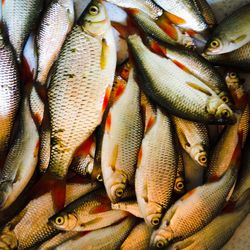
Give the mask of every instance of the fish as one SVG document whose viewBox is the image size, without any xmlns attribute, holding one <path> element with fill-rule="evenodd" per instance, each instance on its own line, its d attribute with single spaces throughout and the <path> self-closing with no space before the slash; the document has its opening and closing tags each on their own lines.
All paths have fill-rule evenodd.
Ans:
<svg viewBox="0 0 250 250">
<path fill-rule="evenodd" d="M 177 172 L 174 187 L 174 192 L 178 195 L 182 194 L 181 195 L 185 193 L 185 183 L 184 168 L 184 164 L 182 155 L 179 150 L 180 150 L 179 145 L 178 147 L 178 155 Z"/>
<path fill-rule="evenodd" d="M 11 1 L 2 1 L 2 19 L 3 25 L 8 34 L 9 40 L 11 44 L 14 49 L 16 57 L 20 64 L 21 60 L 23 49 L 28 37 L 32 30 L 39 20 L 43 8 L 44 0 L 32 0 L 24 1 L 15 0 Z"/>
<path fill-rule="evenodd" d="M 114 94 L 116 96 L 116 100 L 110 108 L 107 117 L 105 125 L 105 130 L 102 143 L 101 166 L 105 188 L 112 203 L 116 203 L 122 199 L 126 190 L 130 187 L 134 187 L 134 181 L 137 159 L 143 135 L 143 124 L 140 105 L 140 90 L 134 78 L 134 70 L 130 69 L 128 82 L 121 79 L 116 85 L 116 90 Z"/>
<path fill-rule="evenodd" d="M 188 238 L 177 242 L 167 248 L 167 250 L 181 249 L 190 250 L 195 249 L 206 250 L 204 249 L 214 250 L 221 249 L 226 242 L 230 239 L 237 228 L 248 214 L 250 210 L 250 201 L 248 198 L 240 207 L 236 207 L 232 212 L 228 213 L 224 213 L 218 216 L 213 220 L 205 227 L 201 230 Z"/>
<path fill-rule="evenodd" d="M 175 143 L 173 133 L 173 127 L 169 116 L 158 108 L 157 108 L 156 112 L 151 114 L 149 121 L 146 125 L 146 131 L 142 142 L 140 151 L 138 156 L 138 160 L 135 179 L 135 190 L 138 204 L 147 225 L 154 227 L 158 226 L 165 211 L 170 205 L 174 187 L 177 171 L 176 164 L 177 166 L 177 156 Z"/>
<path fill-rule="evenodd" d="M 73 26 L 74 22 L 74 0 L 56 0 L 51 2 L 43 16 L 40 23 L 36 37 L 37 50 L 38 56 L 38 66 L 36 80 L 40 85 L 44 86 L 46 84 L 50 70 L 57 57 L 64 42 L 66 37 L 71 30 Z"/>
<path fill-rule="evenodd" d="M 141 212 L 137 202 L 135 201 L 121 201 L 123 202 L 114 203 L 116 204 L 111 204 L 112 208 L 112 209 L 117 210 L 121 210 L 126 211 L 135 216 L 135 217 L 142 218 L 143 218 L 143 216 Z"/>
<path fill-rule="evenodd" d="M 210 38 L 207 43 L 204 53 L 208 55 L 213 55 L 222 54 L 234 51 L 240 48 L 250 42 L 250 33 L 248 29 L 247 30 L 247 25 L 250 21 L 250 4 L 246 4 L 246 5 L 237 10 L 227 17 L 214 29 L 212 34 Z"/>
<path fill-rule="evenodd" d="M 172 118 L 180 144 L 185 151 L 190 155 L 190 157 L 202 167 L 206 167 L 208 162 L 209 139 L 207 127 L 204 124 L 200 123 L 193 122 L 179 118 L 175 116 L 172 116 Z"/>
<path fill-rule="evenodd" d="M 149 0 L 138 0 L 134 1 L 130 0 L 108 0 L 106 1 L 115 4 L 120 7 L 124 8 L 133 9 L 139 10 L 143 12 L 149 16 L 153 19 L 157 19 L 158 17 L 162 15 L 163 12 L 162 9 L 157 6 L 153 1 Z"/>
<path fill-rule="evenodd" d="M 162 248 L 166 247 L 174 240 L 186 238 L 197 232 L 209 223 L 219 213 L 226 201 L 226 199 L 236 179 L 237 171 L 233 165 L 225 174 L 222 178 L 215 182 L 205 184 L 190 191 L 173 204 L 163 217 L 160 227 L 154 231 L 151 237 L 151 247 Z"/>
<path fill-rule="evenodd" d="M 214 91 L 213 91 L 198 79 L 182 70 L 170 60 L 157 55 L 146 48 L 141 39 L 138 35 L 133 35 L 128 37 L 128 43 L 132 54 L 135 60 L 137 68 L 137 73 L 141 75 L 142 80 L 140 86 L 147 96 L 172 114 L 187 120 L 206 123 L 235 123 L 235 117 L 233 112 L 230 107 L 219 98 Z"/>
<path fill-rule="evenodd" d="M 2 165 L 8 149 L 15 121 L 17 114 L 20 101 L 20 76 L 16 59 L 14 54 L 10 46 L 7 42 L 3 32 L 0 28 L 0 59 L 1 57 L 0 64 L 0 85 L 1 89 L 0 94 L 1 105 L 0 106 L 0 122 L 1 126 L 0 135 L 0 160 Z"/>
<path fill-rule="evenodd" d="M 90 232 L 89 231 L 86 235 L 68 241 L 61 245 L 56 248 L 58 250 L 68 249 L 75 250 L 81 250 L 90 249 L 94 250 L 103 249 L 109 250 L 107 249 L 119 249 L 120 246 L 129 234 L 131 230 L 135 225 L 137 221 L 134 217 L 129 216 L 120 222 L 110 226 L 103 228 Z"/>
<path fill-rule="evenodd" d="M 79 231 L 77 232 L 86 231 L 90 231 L 109 226 L 115 223 L 128 216 L 128 213 L 124 211 L 112 210 L 110 201 L 106 194 L 104 190 L 100 189 L 100 190 L 91 193 L 76 200 L 54 215 L 48 219 L 50 225 L 59 230 L 70 231 Z"/>
<path fill-rule="evenodd" d="M 0 210 L 7 209 L 17 198 L 25 188 L 32 177 L 35 171 L 38 160 L 39 140 L 39 136 L 37 128 L 32 117 L 29 105 L 29 101 L 27 96 L 25 96 L 22 101 L 20 110 L 19 123 L 19 127 L 14 138 L 13 143 L 8 153 L 5 163 L 3 167 L 0 171 Z"/>
<path fill-rule="evenodd" d="M 227 87 L 225 80 L 222 75 L 215 67 L 196 52 L 194 51 L 176 47 L 166 44 L 157 44 L 153 39 L 148 39 L 149 44 L 153 51 L 161 51 L 166 57 L 170 59 L 178 66 L 186 72 L 194 76 L 204 83 L 214 91 L 225 103 L 229 103 L 230 99 Z"/>
<path fill-rule="evenodd" d="M 91 135 L 102 120 L 102 115 L 106 107 L 114 77 L 116 64 L 116 49 L 111 25 L 104 5 L 99 0 L 93 0 L 68 36 L 62 48 L 60 55 L 53 68 L 50 84 L 48 91 L 48 99 L 51 130 L 51 150 L 48 171 L 58 179 L 63 179 L 66 175 L 76 149 Z"/>
<path fill-rule="evenodd" d="M 9 249 L 16 249 L 17 247 L 20 249 L 27 249 L 38 246 L 45 241 L 50 238 L 59 233 L 60 232 L 46 222 L 48 222 L 48 217 L 52 216 L 58 209 L 56 205 L 53 196 L 53 192 L 54 187 L 48 188 L 49 182 L 44 186 L 37 185 L 39 191 L 41 191 L 45 189 L 49 189 L 40 195 L 36 195 L 20 213 L 11 221 L 7 224 L 10 226 L 10 230 L 4 230 L 0 234 L 0 245 L 2 241 L 1 239 L 6 235 L 6 231 L 11 235 L 10 242 L 13 247 Z M 66 185 L 66 194 L 65 203 L 66 205 L 83 195 L 84 195 L 97 188 L 99 183 L 93 182 L 94 183 L 81 181 L 80 183 L 74 182 L 70 183 Z M 61 198 L 57 195 L 56 197 L 57 201 Z"/>
<path fill-rule="evenodd" d="M 205 20 L 196 2 L 197 1 L 189 0 L 182 0 L 178 1 L 172 0 L 167 1 L 163 0 L 154 0 L 156 4 L 157 4 L 166 11 L 168 12 L 168 16 L 171 21 L 182 28 L 189 29 L 193 30 L 197 32 L 201 32 L 205 31 L 208 27 L 208 25 Z"/>
<path fill-rule="evenodd" d="M 140 223 L 134 227 L 126 239 L 123 243 L 120 248 L 121 250 L 125 250 L 136 249 L 141 250 L 148 249 L 150 240 L 150 235 L 151 237 L 152 229 L 144 222 L 142 222 Z"/>
<path fill-rule="evenodd" d="M 201 55 L 207 60 L 215 65 L 222 66 L 231 67 L 235 67 L 244 70 L 248 70 L 250 66 L 250 43 L 247 43 L 247 44 L 243 46 L 238 49 L 228 53 L 222 54 L 207 55 L 204 53 Z"/>
</svg>

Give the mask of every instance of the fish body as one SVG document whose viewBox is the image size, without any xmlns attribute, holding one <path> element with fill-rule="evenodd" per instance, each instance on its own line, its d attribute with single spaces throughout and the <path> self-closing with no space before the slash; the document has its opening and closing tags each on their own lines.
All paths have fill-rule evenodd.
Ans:
<svg viewBox="0 0 250 250">
<path fill-rule="evenodd" d="M 250 22 L 250 4 L 248 4 L 238 9 L 233 13 L 229 16 L 224 19 L 215 29 L 212 34 L 208 42 L 207 47 L 204 53 L 208 55 L 224 54 L 238 49 L 244 45 L 250 42 L 250 33 L 247 27 Z"/>
<path fill-rule="evenodd" d="M 196 1 L 194 0 L 182 0 L 178 1 L 174 0 L 155 0 L 156 3 L 166 11 L 170 13 L 169 16 L 175 24 L 176 24 L 183 28 L 187 29 L 191 29 L 198 32 L 202 32 L 208 28 L 208 26 L 200 10 L 197 5 Z"/>
<path fill-rule="evenodd" d="M 113 81 L 116 63 L 116 52 L 113 34 L 106 10 L 103 4 L 96 1 L 92 1 L 84 15 L 77 25 L 75 25 L 65 42 L 61 52 L 53 70 L 52 76 L 48 92 L 48 98 L 51 129 L 51 150 L 49 168 L 50 172 L 58 178 L 65 178 L 75 150 L 92 134 L 101 121 L 104 105 L 109 96 L 109 94 Z"/>
<path fill-rule="evenodd" d="M 149 97 L 161 106 L 169 111 L 170 113 L 185 119 L 198 122 L 213 123 L 235 123 L 235 118 L 233 112 L 209 87 L 193 76 L 183 71 L 170 60 L 161 57 L 148 50 L 142 42 L 141 38 L 137 35 L 133 35 L 128 38 L 128 42 L 132 53 L 135 59 L 137 68 L 142 78 L 141 87 L 148 97 Z"/>
<path fill-rule="evenodd" d="M 2 1 L 2 19 L 4 26 L 8 32 L 8 36 L 11 43 L 15 51 L 18 60 L 20 63 L 22 51 L 26 41 L 32 29 L 37 22 L 41 13 L 43 6 L 43 0 L 32 0 L 26 1 L 15 0 L 11 1 Z"/>
<path fill-rule="evenodd" d="M 178 146 L 178 157 L 177 168 L 177 172 L 174 187 L 174 191 L 177 195 L 181 195 L 185 193 L 186 186 L 185 185 L 185 179 L 184 166 L 183 157 L 181 153 L 180 147 Z"/>
<path fill-rule="evenodd" d="M 74 7 L 73 0 L 54 0 L 49 6 L 41 21 L 36 38 L 38 54 L 38 70 L 36 80 L 38 82 L 42 85 L 45 85 L 48 77 L 49 72 L 58 55 L 66 37 L 69 32 L 70 32 L 74 22 Z"/>
<path fill-rule="evenodd" d="M 112 209 L 117 210 L 121 210 L 126 211 L 135 216 L 139 218 L 143 218 L 143 217 L 140 210 L 137 202 L 135 201 L 123 201 L 121 202 L 117 202 L 119 203 L 112 204 Z"/>
<path fill-rule="evenodd" d="M 0 88 L 1 86 L 0 95 L 1 104 L 0 107 L 0 122 L 1 126 L 0 133 L 0 159 L 3 160 L 2 158 L 6 156 L 15 119 L 17 114 L 20 98 L 20 78 L 17 63 L 13 52 L 10 46 L 6 42 L 3 34 L 0 29 L 0 59 L 1 57 L 0 64 Z"/>
<path fill-rule="evenodd" d="M 104 183 L 107 193 L 112 203 L 118 202 L 122 198 L 125 191 L 129 186 L 133 187 L 137 159 L 143 134 L 143 125 L 140 106 L 140 90 L 134 78 L 134 70 L 130 69 L 129 78 L 127 84 L 121 80 L 119 88 L 117 85 L 117 93 L 122 92 L 118 97 L 111 107 L 107 116 L 105 127 L 105 131 L 102 144 L 101 164 Z"/>
<path fill-rule="evenodd" d="M 155 118 L 153 113 L 149 120 L 148 128 L 143 139 L 140 151 L 138 158 L 138 162 L 136 171 L 135 186 L 136 194 L 139 207 L 145 220 L 148 225 L 154 227 L 158 225 L 164 213 L 165 209 L 169 207 L 176 177 L 177 167 L 176 168 L 177 160 L 177 155 L 175 149 L 175 143 L 173 133 L 173 128 L 169 117 L 158 108 L 155 115 Z"/>
</svg>

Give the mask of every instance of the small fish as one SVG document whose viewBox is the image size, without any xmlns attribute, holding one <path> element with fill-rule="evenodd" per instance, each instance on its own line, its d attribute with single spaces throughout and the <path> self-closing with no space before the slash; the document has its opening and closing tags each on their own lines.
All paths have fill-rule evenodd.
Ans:
<svg viewBox="0 0 250 250">
<path fill-rule="evenodd" d="M 120 222 L 110 226 L 90 232 L 83 236 L 70 240 L 59 246 L 55 249 L 60 250 L 70 249 L 73 250 L 84 250 L 89 249 L 93 250 L 106 249 L 119 249 L 122 243 L 126 238 L 129 234 L 131 230 L 135 225 L 137 221 L 133 216 L 124 219 Z"/>
<path fill-rule="evenodd" d="M 143 43 L 141 39 L 138 35 L 133 35 L 128 37 L 128 43 L 136 63 L 137 69 L 142 79 L 140 86 L 145 93 L 154 101 L 171 113 L 182 118 L 198 122 L 213 123 L 235 123 L 235 118 L 233 112 L 216 94 L 216 93 L 198 79 L 182 70 L 170 60 L 159 56 L 149 50 Z"/>
<path fill-rule="evenodd" d="M 120 202 L 117 203 L 113 204 L 112 205 L 112 209 L 117 210 L 121 210 L 126 211 L 135 216 L 135 217 L 142 218 L 143 218 L 143 215 L 142 215 L 137 202 L 135 201 L 124 201 Z"/>
<path fill-rule="evenodd" d="M 136 168 L 137 156 L 139 152 L 141 142 L 143 134 L 143 125 L 140 106 L 140 90 L 134 78 L 134 70 L 130 69 L 128 82 L 122 80 L 116 84 L 116 90 L 114 94 L 116 96 L 116 100 L 111 107 L 107 116 L 105 127 L 105 131 L 102 144 L 101 164 L 104 183 L 107 193 L 112 203 L 115 203 L 122 199 L 125 191 L 128 187 L 132 187 L 134 184 L 134 177 Z"/>
<path fill-rule="evenodd" d="M 222 208 L 226 201 L 226 199 L 236 179 L 237 170 L 232 166 L 226 173 L 223 177 L 216 182 L 210 183 L 205 184 L 192 190 L 187 193 L 181 198 L 176 202 L 172 206 L 166 213 L 163 218 L 160 227 L 155 231 L 153 233 L 151 237 L 151 246 L 158 248 L 163 248 L 168 246 L 172 240 L 177 240 L 183 238 L 189 237 L 194 233 L 198 231 L 209 223 L 218 213 Z"/>
<path fill-rule="evenodd" d="M 208 55 L 224 54 L 238 49 L 244 45 L 250 42 L 250 33 L 247 27 L 250 22 L 250 4 L 248 4 L 238 9 L 233 13 L 227 17 L 217 26 L 213 32 L 211 37 L 208 42 L 204 53 Z"/>
<path fill-rule="evenodd" d="M 3 167 L 0 171 L 0 209 L 2 210 L 8 208 L 16 199 L 21 193 L 24 189 L 30 180 L 33 175 L 38 161 L 39 139 L 39 135 L 35 124 L 31 115 L 28 98 L 26 97 L 22 100 L 19 119 L 19 129 L 18 129 L 6 159 L 5 163 Z"/>
<path fill-rule="evenodd" d="M 103 113 L 106 107 L 114 77 L 116 62 L 116 51 L 114 38 L 111 24 L 104 5 L 99 0 L 92 0 L 88 7 L 65 41 L 58 59 L 53 69 L 50 85 L 48 91 L 48 100 L 50 117 L 51 133 L 51 148 L 50 161 L 48 169 L 50 173 L 60 179 L 65 178 L 73 157 L 75 151 L 94 131 L 101 122 Z"/>
<path fill-rule="evenodd" d="M 149 0 L 106 0 L 109 2 L 115 4 L 120 7 L 125 8 L 132 9 L 136 9 L 140 10 L 152 18 L 152 19 L 156 19 L 160 16 L 161 16 L 163 12 L 162 9 L 157 6 L 153 1 Z"/>
<path fill-rule="evenodd" d="M 174 187 L 174 191 L 177 195 L 181 195 L 185 193 L 185 183 L 184 164 L 182 154 L 180 153 L 180 149 L 178 144 L 178 155 L 177 172 Z"/>
<path fill-rule="evenodd" d="M 177 167 L 176 169 L 177 161 L 177 157 L 172 124 L 168 116 L 157 107 L 156 113 L 152 112 L 149 121 L 146 125 L 146 130 L 138 157 L 135 181 L 135 188 L 138 204 L 144 218 L 147 224 L 152 227 L 156 227 L 160 222 L 165 211 L 170 205 L 176 177 Z"/>
<path fill-rule="evenodd" d="M 49 72 L 59 53 L 62 46 L 67 35 L 71 31 L 74 21 L 74 4 L 73 0 L 53 0 L 47 9 L 41 21 L 36 38 L 38 58 L 38 70 L 36 80 L 38 82 L 42 85 L 45 85 L 48 77 Z"/>
<path fill-rule="evenodd" d="M 142 250 L 148 249 L 150 240 L 150 235 L 151 237 L 152 230 L 145 222 L 141 222 L 141 223 L 135 226 L 130 233 L 126 239 L 123 243 L 120 248 L 122 250 L 129 250 L 133 249 Z"/>
<path fill-rule="evenodd" d="M 20 97 L 20 78 L 17 63 L 13 52 L 10 46 L 6 41 L 3 33 L 1 29 L 0 30 L 0 82 L 0 98 L 1 102 L 0 109 L 0 122 L 1 126 L 0 133 L 0 161 L 2 166 L 2 162 L 6 156 L 8 147 L 9 147 L 10 139 L 12 132 L 19 105 Z"/>
<path fill-rule="evenodd" d="M 100 190 L 91 193 L 76 200 L 67 206 L 61 211 L 56 214 L 49 219 L 49 224 L 55 228 L 60 230 L 69 231 L 90 231 L 105 227 L 113 224 L 117 222 L 126 217 L 128 213 L 124 211 L 112 210 L 111 207 L 111 203 L 104 190 L 100 189 Z"/>
<path fill-rule="evenodd" d="M 181 1 L 171 0 L 166 1 L 164 0 L 154 0 L 158 5 L 166 11 L 169 12 L 168 15 L 170 20 L 177 25 L 183 28 L 188 29 L 195 30 L 193 31 L 200 32 L 205 31 L 208 27 L 208 25 L 205 20 L 200 10 L 197 5 L 196 1 L 190 0 L 179 0 Z"/>
<path fill-rule="evenodd" d="M 43 7 L 43 0 L 30 0 L 26 1 L 14 0 L 9 1 L 2 1 L 2 19 L 4 26 L 4 28 L 8 31 L 8 35 L 10 42 L 14 48 L 15 52 L 18 62 L 21 62 L 21 57 L 25 43 L 31 31 L 34 26 L 38 21 Z"/>
</svg>

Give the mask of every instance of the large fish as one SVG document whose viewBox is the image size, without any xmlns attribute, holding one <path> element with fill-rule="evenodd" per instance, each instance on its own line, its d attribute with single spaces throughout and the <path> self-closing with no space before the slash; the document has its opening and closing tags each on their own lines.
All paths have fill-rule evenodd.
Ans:
<svg viewBox="0 0 250 250">
<path fill-rule="evenodd" d="M 74 22 L 74 5 L 73 0 L 54 0 L 49 6 L 44 15 L 41 22 L 36 38 L 38 58 L 38 70 L 36 80 L 38 82 L 42 85 L 45 85 L 48 77 L 49 72 L 60 51 L 61 48 L 68 33 L 70 32 Z"/>
<path fill-rule="evenodd" d="M 49 166 L 50 172 L 58 178 L 64 178 L 66 174 L 74 153 L 77 148 L 89 137 L 100 123 L 105 106 L 107 102 L 113 81 L 116 63 L 116 52 L 114 39 L 110 22 L 104 5 L 99 1 L 93 0 L 71 32 L 65 42 L 61 52 L 53 70 L 52 76 L 48 92 L 48 98 L 51 128 L 51 154 Z"/>
<path fill-rule="evenodd" d="M 210 88 L 192 75 L 187 73 L 174 64 L 170 59 L 163 58 L 150 51 L 143 43 L 141 39 L 138 35 L 133 35 L 128 38 L 128 42 L 132 53 L 135 59 L 137 68 L 142 79 L 141 86 L 145 93 L 153 100 L 166 109 L 172 114 L 188 120 L 192 120 L 197 122 L 216 123 L 235 123 L 235 118 L 233 112 Z"/>
<path fill-rule="evenodd" d="M 9 39 L 15 51 L 18 60 L 20 63 L 23 48 L 28 37 L 34 26 L 37 22 L 41 13 L 43 7 L 44 1 L 42 0 L 30 0 L 26 1 L 14 0 L 8 1 L 10 0 L 3 0 L 2 3 L 2 20 L 4 24 L 5 29 L 7 30 Z"/>
<path fill-rule="evenodd" d="M 138 159 L 135 182 L 135 187 L 138 204 L 145 220 L 149 226 L 156 227 L 160 222 L 165 210 L 169 207 L 175 182 L 177 169 L 177 157 L 172 125 L 169 117 L 158 108 L 157 109 L 156 113 L 153 112 L 147 124 L 145 135 L 143 139 Z"/>
<path fill-rule="evenodd" d="M 140 90 L 134 78 L 134 71 L 132 68 L 130 71 L 128 82 L 121 80 L 115 84 L 116 89 L 115 93 L 116 99 L 110 109 L 106 120 L 105 131 L 103 138 L 102 147 L 101 164 L 104 183 L 108 196 L 113 203 L 118 202 L 123 197 L 125 190 L 127 190 L 129 186 L 133 187 L 134 183 L 134 178 L 136 167 L 137 158 L 143 134 L 143 125 L 140 106 Z"/>
<path fill-rule="evenodd" d="M 0 133 L 0 161 L 4 159 L 1 159 L 6 156 L 7 150 L 9 146 L 11 134 L 16 116 L 18 110 L 20 97 L 20 85 L 19 74 L 16 60 L 13 52 L 11 48 L 7 43 L 1 29 L 0 32 L 0 59 L 1 57 L 0 64 L 0 103 L 1 101 L 0 110 L 0 122 L 1 126 Z M 2 161 L 0 164 L 2 165 Z"/>
<path fill-rule="evenodd" d="M 21 193 L 24 189 L 32 177 L 36 167 L 38 160 L 39 140 L 39 136 L 37 128 L 31 115 L 28 98 L 26 96 L 22 101 L 20 112 L 19 127 L 8 154 L 4 165 L 0 172 L 0 209 L 5 209 L 9 207 L 16 199 Z"/>
<path fill-rule="evenodd" d="M 250 42 L 250 32 L 248 26 L 250 23 L 250 4 L 248 4 L 238 9 L 233 13 L 227 17 L 217 26 L 213 32 L 211 37 L 208 42 L 207 47 L 204 53 L 208 55 L 224 54 L 235 50 Z"/>
<path fill-rule="evenodd" d="M 167 246 L 172 240 L 176 240 L 188 237 L 194 233 L 198 231 L 209 223 L 218 213 L 222 208 L 226 201 L 226 199 L 236 179 L 237 171 L 233 165 L 226 173 L 223 177 L 216 182 L 206 184 L 202 186 L 196 188 L 190 191 L 181 198 L 167 211 L 162 220 L 160 227 L 152 234 L 151 241 L 151 246 L 159 248 L 163 248 Z"/>
<path fill-rule="evenodd" d="M 200 10 L 197 5 L 196 1 L 194 0 L 178 0 L 180 1 L 172 0 L 154 0 L 156 3 L 166 11 L 169 12 L 168 15 L 171 21 L 176 24 L 186 29 L 191 29 L 198 32 L 202 32 L 208 28 L 208 26 Z"/>
</svg>

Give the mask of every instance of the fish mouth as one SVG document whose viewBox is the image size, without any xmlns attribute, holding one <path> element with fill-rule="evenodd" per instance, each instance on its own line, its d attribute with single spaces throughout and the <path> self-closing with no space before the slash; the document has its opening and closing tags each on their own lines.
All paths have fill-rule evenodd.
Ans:
<svg viewBox="0 0 250 250">
<path fill-rule="evenodd" d="M 168 246 L 170 241 L 173 237 L 173 233 L 169 230 L 158 229 L 155 233 L 154 232 L 151 238 L 151 242 L 150 243 L 151 247 L 158 249 L 162 249 Z"/>
</svg>

